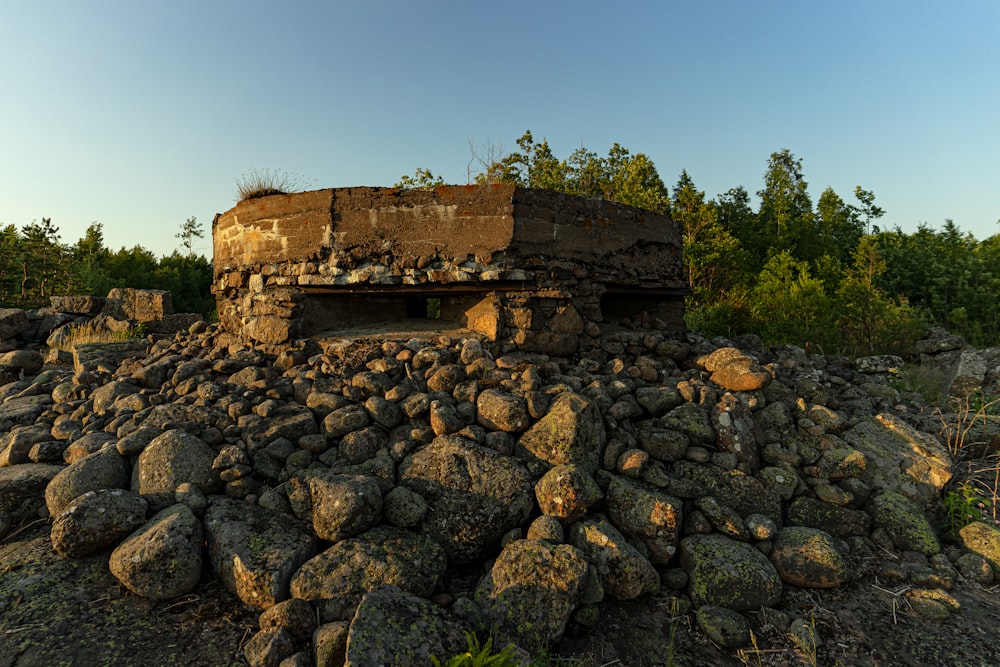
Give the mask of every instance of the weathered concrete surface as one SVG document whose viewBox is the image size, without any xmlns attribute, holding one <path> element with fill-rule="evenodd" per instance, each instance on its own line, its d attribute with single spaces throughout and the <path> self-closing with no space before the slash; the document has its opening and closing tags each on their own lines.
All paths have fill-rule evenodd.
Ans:
<svg viewBox="0 0 1000 667">
<path fill-rule="evenodd" d="M 566 357 L 600 345 L 596 342 L 609 319 L 638 317 L 649 327 L 679 330 L 687 286 L 683 276 L 680 229 L 669 217 L 602 200 L 501 184 L 485 186 L 441 186 L 433 189 L 339 188 L 242 201 L 213 221 L 215 285 L 221 323 L 227 331 L 271 346 L 324 331 L 427 316 L 427 298 L 440 299 L 440 318 L 523 349 Z"/>
</svg>

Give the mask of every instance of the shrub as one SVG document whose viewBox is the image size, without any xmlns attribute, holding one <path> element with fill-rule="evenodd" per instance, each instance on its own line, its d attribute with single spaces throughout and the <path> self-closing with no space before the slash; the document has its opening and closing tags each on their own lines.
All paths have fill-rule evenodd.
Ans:
<svg viewBox="0 0 1000 667">
<path fill-rule="evenodd" d="M 238 202 L 278 194 L 287 194 L 291 192 L 303 190 L 301 179 L 297 176 L 286 172 L 269 169 L 252 168 L 247 172 L 241 175 L 236 181 Z"/>
</svg>

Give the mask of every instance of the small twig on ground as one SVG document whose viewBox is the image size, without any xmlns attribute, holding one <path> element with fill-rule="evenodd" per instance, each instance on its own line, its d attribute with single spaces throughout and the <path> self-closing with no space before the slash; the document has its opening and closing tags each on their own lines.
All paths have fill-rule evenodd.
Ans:
<svg viewBox="0 0 1000 667">
<path fill-rule="evenodd" d="M 872 587 L 888 594 L 892 597 L 892 609 L 893 623 L 894 625 L 898 624 L 897 609 L 899 601 L 904 594 L 912 588 L 912 586 L 908 585 L 901 588 L 895 592 L 875 584 L 871 584 Z"/>
<path fill-rule="evenodd" d="M 49 520 L 46 518 L 44 519 L 38 519 L 27 524 L 23 526 L 4 537 L 3 541 L 8 541 L 15 537 L 21 533 L 26 531 L 41 523 L 45 523 Z"/>
<path fill-rule="evenodd" d="M 169 605 L 164 608 L 165 611 L 171 611 L 175 608 L 190 604 L 197 601 L 201 599 L 198 595 L 191 594 L 185 599 L 180 600 L 173 603 Z"/>
<path fill-rule="evenodd" d="M 31 630 L 45 628 L 44 624 L 40 623 L 35 623 L 7 630 L 3 630 L 2 633 L 4 635 L 10 635 L 22 632 Z"/>
</svg>

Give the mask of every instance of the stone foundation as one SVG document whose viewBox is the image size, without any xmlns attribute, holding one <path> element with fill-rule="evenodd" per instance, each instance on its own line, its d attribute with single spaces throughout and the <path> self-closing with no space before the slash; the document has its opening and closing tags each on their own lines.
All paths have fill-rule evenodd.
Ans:
<svg viewBox="0 0 1000 667">
<path fill-rule="evenodd" d="M 338 188 L 242 201 L 213 220 L 214 286 L 221 324 L 228 331 L 264 345 L 279 345 L 299 337 L 348 335 L 356 327 L 389 331 L 435 318 L 441 328 L 466 328 L 506 347 L 569 357 L 595 346 L 609 327 L 624 322 L 664 330 L 682 330 L 683 300 L 688 291 L 683 275 L 680 229 L 669 217 L 611 202 L 503 184 L 487 186 L 446 186 L 424 190 L 381 188 Z"/>
</svg>

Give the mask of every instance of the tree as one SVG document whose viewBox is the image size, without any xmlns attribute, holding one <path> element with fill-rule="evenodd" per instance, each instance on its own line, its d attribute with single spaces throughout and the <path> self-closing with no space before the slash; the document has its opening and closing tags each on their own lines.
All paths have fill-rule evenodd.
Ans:
<svg viewBox="0 0 1000 667">
<path fill-rule="evenodd" d="M 758 217 L 758 232 L 761 238 L 757 250 L 768 251 L 772 248 L 790 251 L 797 260 L 813 260 L 821 255 L 815 227 L 811 200 L 807 191 L 807 184 L 802 173 L 802 163 L 787 148 L 771 154 L 764 180 L 764 188 L 758 192 L 761 202 Z"/>
<path fill-rule="evenodd" d="M 94 221 L 88 227 L 84 236 L 71 247 L 70 252 L 73 262 L 76 278 L 74 282 L 75 290 L 86 294 L 101 295 L 106 294 L 109 289 L 114 286 L 106 270 L 106 266 L 110 253 L 104 245 L 103 224 Z"/>
<path fill-rule="evenodd" d="M 808 262 L 796 260 L 789 250 L 783 250 L 771 256 L 765 265 L 751 295 L 751 309 L 755 328 L 765 340 L 772 344 L 792 343 L 803 347 L 807 350 L 820 349 L 830 350 L 836 348 L 839 341 L 833 304 L 826 291 L 822 282 L 810 276 Z"/>
<path fill-rule="evenodd" d="M 854 254 L 853 264 L 848 270 L 837 291 L 840 315 L 840 328 L 845 342 L 854 354 L 872 354 L 878 351 L 900 351 L 913 341 L 920 324 L 916 314 L 904 303 L 895 303 L 878 285 L 878 279 L 886 270 L 886 262 L 880 257 L 873 237 L 864 236 Z"/>
<path fill-rule="evenodd" d="M 442 178 L 433 174 L 429 169 L 418 167 L 415 171 L 413 176 L 404 175 L 400 179 L 393 187 L 404 189 L 427 189 L 436 187 L 445 184 Z"/>
<path fill-rule="evenodd" d="M 194 255 L 194 238 L 200 239 L 204 237 L 204 232 L 201 224 L 197 222 L 196 217 L 192 216 L 183 223 L 179 232 L 174 236 L 182 241 L 182 246 L 190 257 Z"/>
<path fill-rule="evenodd" d="M 21 277 L 20 300 L 23 305 L 45 305 L 49 296 L 66 291 L 70 278 L 69 264 L 65 261 L 66 248 L 61 244 L 59 230 L 52 222 L 50 218 L 43 217 L 41 223 L 34 221 L 22 229 L 19 258 L 21 269 Z"/>
</svg>

